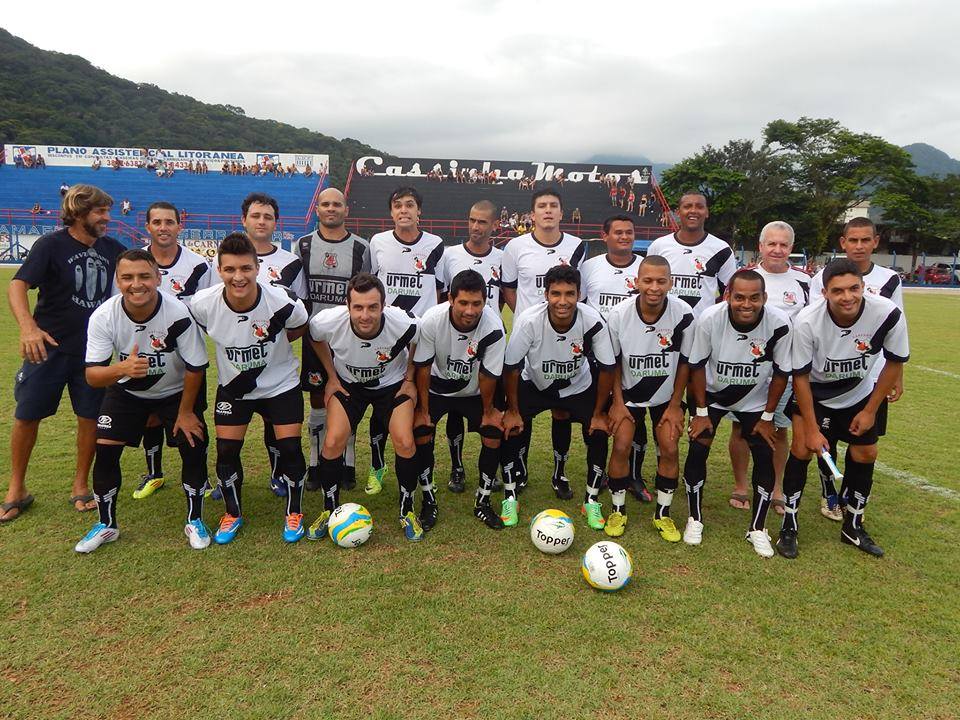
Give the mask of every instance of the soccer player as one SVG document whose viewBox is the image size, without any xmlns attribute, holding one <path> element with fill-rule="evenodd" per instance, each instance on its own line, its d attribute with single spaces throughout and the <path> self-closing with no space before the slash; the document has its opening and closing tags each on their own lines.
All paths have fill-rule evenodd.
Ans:
<svg viewBox="0 0 960 720">
<path fill-rule="evenodd" d="M 217 442 L 216 468 L 226 509 L 214 538 L 218 544 L 231 543 L 244 522 L 241 503 L 243 472 L 240 454 L 248 425 L 254 413 L 258 413 L 272 430 L 279 456 L 279 472 L 288 487 L 283 537 L 286 542 L 296 542 L 304 535 L 301 501 L 306 466 L 300 442 L 303 408 L 298 366 L 290 342 L 305 332 L 308 317 L 302 301 L 293 297 L 287 289 L 258 281 L 259 261 L 254 244 L 243 233 L 231 233 L 220 243 L 217 253 L 217 269 L 223 283 L 198 292 L 191 303 L 191 311 L 198 324 L 215 343 L 219 384 L 217 390 L 214 416 Z"/>
<path fill-rule="evenodd" d="M 76 544 L 75 551 L 89 554 L 105 542 L 114 542 L 119 536 L 116 509 L 121 480 L 120 461 L 124 445 L 137 446 L 151 416 L 158 419 L 182 458 L 182 484 L 187 500 L 187 520 L 184 531 L 192 548 L 200 550 L 210 546 L 210 534 L 202 520 L 203 489 L 206 479 L 206 429 L 202 418 L 206 405 L 203 376 L 207 363 L 205 343 L 187 308 L 173 295 L 160 291 L 161 278 L 156 259 L 146 250 L 135 249 L 123 252 L 117 259 L 116 284 L 119 293 L 102 304 L 90 317 L 86 350 L 86 377 L 92 387 L 107 388 L 97 423 L 97 445 L 92 477 L 100 521 Z M 119 361 L 110 364 L 115 354 Z"/>
<path fill-rule="evenodd" d="M 294 252 L 302 262 L 306 289 L 305 305 L 311 318 L 324 309 L 343 306 L 346 302 L 346 290 L 348 282 L 356 273 L 370 271 L 370 255 L 369 242 L 346 229 L 345 222 L 349 210 L 342 192 L 335 188 L 327 188 L 318 195 L 316 211 L 319 223 L 317 230 L 298 239 L 294 246 Z M 326 427 L 326 412 L 323 396 L 324 372 L 310 342 L 303 342 L 302 350 L 301 386 L 309 394 L 311 407 L 308 422 L 310 441 L 310 460 L 307 484 L 308 491 L 322 488 L 318 473 L 319 453 Z M 347 444 L 342 485 L 347 490 L 355 488 L 355 434 Z"/>
<path fill-rule="evenodd" d="M 500 282 L 502 250 L 494 246 L 491 236 L 496 226 L 496 206 L 488 200 L 480 200 L 471 207 L 468 218 L 468 238 L 463 244 L 448 248 L 444 251 L 444 286 L 449 289 L 453 278 L 464 270 L 471 269 L 480 273 L 486 284 L 486 303 L 499 315 L 503 302 L 500 291 Z M 465 471 L 462 458 L 464 437 L 464 417 L 452 411 L 447 413 L 446 432 L 451 458 L 451 475 L 447 486 L 453 493 L 462 493 L 465 488 Z"/>
<path fill-rule="evenodd" d="M 68 388 L 77 424 L 76 444 L 77 454 L 70 506 L 81 512 L 95 509 L 94 496 L 89 492 L 88 477 L 95 453 L 96 421 L 104 390 L 92 387 L 85 381 L 84 362 L 87 323 L 91 314 L 111 293 L 116 258 L 124 249 L 122 244 L 106 235 L 113 199 L 106 193 L 91 185 L 76 185 L 63 191 L 61 217 L 65 228 L 39 238 L 9 284 L 7 295 L 12 314 L 19 328 L 19 350 L 24 363 L 17 373 L 14 389 L 16 403 L 11 439 L 11 475 L 7 493 L 0 509 L 0 522 L 9 522 L 20 516 L 34 501 L 26 486 L 26 472 L 42 419 L 56 414 L 64 388 Z M 39 287 L 36 305 L 31 315 L 27 291 Z"/>
<path fill-rule="evenodd" d="M 872 254 L 879 244 L 879 236 L 872 221 L 865 217 L 856 217 L 846 223 L 839 243 L 849 261 L 854 263 L 862 276 L 865 294 L 889 298 L 904 313 L 902 286 L 899 274 L 892 270 L 872 263 Z M 821 484 L 821 514 L 831 520 L 842 521 L 843 487 L 838 495 L 829 467 L 818 457 L 818 467 Z M 888 410 L 888 403 L 896 402 L 903 395 L 902 365 L 901 372 L 883 403 L 877 417 L 877 432 L 879 437 L 885 436 Z M 822 302 L 824 297 L 823 270 L 811 280 L 811 302 Z M 872 365 L 872 380 L 876 383 L 883 368 L 885 358 L 881 357 L 878 362 Z M 830 447 L 831 456 L 837 457 L 837 445 L 833 442 Z"/>
<path fill-rule="evenodd" d="M 787 508 L 777 545 L 778 552 L 789 559 L 797 557 L 797 514 L 810 458 L 841 440 L 848 443 L 844 480 L 847 490 L 840 537 L 842 543 L 850 544 L 871 555 L 881 557 L 884 551 L 873 541 L 863 525 L 863 513 L 871 493 L 884 401 L 894 390 L 910 352 L 904 314 L 891 300 L 866 291 L 861 269 L 850 259 L 839 259 L 828 263 L 822 274 L 824 302 L 813 303 L 798 314 L 794 324 L 793 354 L 794 370 L 794 401 L 789 408 L 793 421 L 793 440 L 783 479 Z M 875 382 L 873 369 L 884 358 L 886 363 Z"/>
<path fill-rule="evenodd" d="M 413 511 L 418 472 L 413 431 L 413 421 L 416 392 L 412 359 L 417 340 L 418 321 L 411 313 L 395 306 L 385 306 L 386 294 L 383 285 L 377 277 L 369 273 L 358 273 L 348 283 L 346 305 L 321 311 L 310 322 L 310 335 L 315 351 L 327 373 L 324 391 L 327 413 L 327 428 L 319 459 L 319 475 L 325 493 L 325 509 L 309 529 L 309 539 L 321 539 L 326 532 L 330 514 L 339 504 L 339 481 L 346 442 L 357 427 L 368 407 L 388 431 L 395 450 L 395 469 L 400 489 L 400 524 L 407 540 L 414 542 L 422 540 L 423 530 Z M 429 497 L 423 496 L 424 505 L 429 504 Z"/>
<path fill-rule="evenodd" d="M 562 200 L 558 190 L 549 187 L 533 193 L 531 200 L 532 230 L 511 240 L 505 247 L 502 262 L 501 284 L 504 300 L 516 317 L 528 308 L 544 301 L 544 275 L 552 267 L 563 264 L 577 269 L 585 257 L 586 245 L 580 238 L 560 231 L 560 225 L 563 215 Z M 561 500 L 574 497 L 564 473 L 571 436 L 571 423 L 565 413 L 555 412 L 553 416 L 552 441 L 554 452 L 553 486 Z M 528 422 L 524 428 L 524 438 L 521 451 L 514 469 L 520 490 L 526 485 L 527 473 L 526 461 L 533 425 Z"/>
<path fill-rule="evenodd" d="M 591 307 L 577 301 L 580 293 L 580 273 L 569 265 L 558 265 L 546 271 L 543 283 L 547 302 L 530 307 L 515 318 L 505 357 L 504 383 L 507 407 L 503 422 L 506 445 L 503 452 L 507 463 L 517 462 L 523 440 L 519 433 L 543 410 L 562 409 L 581 425 L 587 449 L 587 480 L 582 511 L 592 529 L 602 530 L 605 523 L 598 498 L 606 462 L 608 419 L 605 409 L 610 397 L 615 360 L 608 331 L 599 313 Z M 504 477 L 505 496 L 501 512 L 505 525 L 512 526 L 519 522 L 515 483 Z"/>
<path fill-rule="evenodd" d="M 668 542 L 677 542 L 682 538 L 670 515 L 673 494 L 678 486 L 679 466 L 678 442 L 683 429 L 684 412 L 681 403 L 689 375 L 687 360 L 691 350 L 693 335 L 693 316 L 688 304 L 669 294 L 671 279 L 669 263 L 663 257 L 647 255 L 639 265 L 635 283 L 637 295 L 624 300 L 609 311 L 607 318 L 612 347 L 619 366 L 619 379 L 613 382 L 613 400 L 609 411 L 611 428 L 614 438 L 608 470 L 612 509 L 604 528 L 606 534 L 615 537 L 623 534 L 627 521 L 625 494 L 630 478 L 628 456 L 635 442 L 634 424 L 641 426 L 648 410 L 659 450 L 655 483 L 657 494 L 653 525 Z"/>
<path fill-rule="evenodd" d="M 731 412 L 739 422 L 753 458 L 753 512 L 746 538 L 762 558 L 776 555 L 764 525 L 774 484 L 773 449 L 775 439 L 774 412 L 784 391 L 791 366 L 789 321 L 780 311 L 765 305 L 767 299 L 763 276 L 752 270 L 740 270 L 730 280 L 728 300 L 706 310 L 695 323 L 693 344 L 689 355 L 690 377 L 690 397 L 694 405 L 689 431 L 690 441 L 683 472 L 690 515 L 683 534 L 684 543 L 698 546 L 702 540 L 702 496 L 710 447 L 719 420 Z"/>
<path fill-rule="evenodd" d="M 172 203 L 161 201 L 150 204 L 146 212 L 146 229 L 151 241 L 146 250 L 155 259 L 158 266 L 161 280 L 160 289 L 176 297 L 188 306 L 193 295 L 199 290 L 209 287 L 212 281 L 211 269 L 206 259 L 179 244 L 178 240 L 181 229 L 180 213 Z M 143 431 L 143 443 L 147 472 L 141 476 L 138 486 L 133 493 L 134 499 L 144 499 L 163 486 L 162 451 L 164 439 L 164 427 L 157 417 L 152 416 Z"/>
<path fill-rule="evenodd" d="M 371 272 L 378 276 L 385 289 L 386 297 L 385 303 L 410 312 L 419 319 L 430 308 L 438 304 L 444 276 L 444 242 L 439 236 L 420 230 L 419 225 L 422 209 L 422 199 L 417 190 L 411 187 L 399 187 L 389 196 L 388 205 L 395 229 L 376 234 L 371 239 Z M 386 428 L 379 424 L 379 419 L 374 417 L 371 421 L 370 434 L 372 465 L 367 484 L 367 492 L 372 495 L 380 491 L 386 466 L 384 456 Z M 421 485 L 425 502 L 435 503 L 434 488 Z"/>
<path fill-rule="evenodd" d="M 478 271 L 466 269 L 454 276 L 449 287 L 449 300 L 428 310 L 421 321 L 419 339 L 414 357 L 418 400 L 414 418 L 418 463 L 421 473 L 432 474 L 434 462 L 434 429 L 438 420 L 448 413 L 454 413 L 467 420 L 468 429 L 481 435 L 482 445 L 479 457 L 479 483 L 473 514 L 492 529 L 504 528 L 503 521 L 490 504 L 490 496 L 499 463 L 502 432 L 502 402 L 498 396 L 498 384 L 503 368 L 506 334 L 499 313 L 487 304 L 488 283 Z M 436 521 L 436 506 L 428 509 L 425 503 L 420 522 L 425 531 L 431 529 Z"/>
<path fill-rule="evenodd" d="M 758 247 L 760 259 L 754 270 L 764 278 L 767 295 L 767 305 L 778 309 L 792 322 L 799 311 L 808 304 L 810 296 L 810 277 L 805 273 L 790 266 L 789 257 L 794 245 L 794 230 L 787 222 L 774 221 L 765 225 L 760 232 Z M 791 423 L 784 410 L 791 393 L 789 381 L 774 414 L 774 424 L 776 431 L 774 454 L 775 482 L 772 504 L 779 514 L 783 514 L 784 505 L 782 489 L 782 477 L 789 449 L 787 430 Z M 749 460 L 749 449 L 742 437 L 739 423 L 734 420 L 728 447 L 732 464 L 735 485 L 729 501 L 730 505 L 737 509 L 750 509 L 750 499 L 747 493 L 747 471 Z"/>
</svg>

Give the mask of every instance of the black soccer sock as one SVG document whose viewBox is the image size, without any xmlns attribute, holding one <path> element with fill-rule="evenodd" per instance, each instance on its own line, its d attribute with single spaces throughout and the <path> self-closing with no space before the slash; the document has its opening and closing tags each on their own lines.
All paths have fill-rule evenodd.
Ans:
<svg viewBox="0 0 960 720">
<path fill-rule="evenodd" d="M 529 449 L 532 439 L 532 418 L 525 420 L 524 429 L 519 437 L 521 441 L 514 456 L 513 471 L 516 484 L 519 485 L 526 484 L 528 480 L 528 468 L 527 461 L 529 457 Z"/>
<path fill-rule="evenodd" d="M 293 437 L 279 439 L 275 441 L 280 458 L 279 469 L 280 475 L 288 485 L 286 514 L 302 514 L 302 497 L 306 472 L 306 464 L 302 448 L 300 435 Z"/>
<path fill-rule="evenodd" d="M 321 455 L 318 461 L 318 475 L 324 494 L 324 511 L 332 511 L 340 505 L 339 492 L 339 482 L 342 475 L 342 456 L 331 460 Z"/>
<path fill-rule="evenodd" d="M 688 452 L 683 471 L 684 484 L 687 496 L 689 515 L 692 519 L 702 522 L 702 494 L 707 472 L 707 459 L 711 448 L 692 438 L 689 444 Z"/>
<path fill-rule="evenodd" d="M 862 463 L 854 460 L 848 455 L 844 466 L 845 478 L 848 488 L 846 500 L 846 512 L 854 529 L 863 527 L 863 514 L 871 493 L 875 463 Z"/>
<path fill-rule="evenodd" d="M 281 478 L 280 459 L 280 453 L 276 438 L 272 424 L 268 422 L 264 422 L 264 444 L 268 453 L 268 460 L 270 467 L 270 479 Z"/>
<path fill-rule="evenodd" d="M 584 502 L 597 502 L 603 479 L 607 455 L 607 434 L 600 431 L 594 431 L 584 438 L 587 449 L 587 480 L 584 498 Z"/>
<path fill-rule="evenodd" d="M 559 482 L 565 473 L 565 464 L 568 457 L 571 443 L 572 429 L 572 422 L 568 419 L 560 419 L 552 418 L 551 434 L 554 460 L 554 467 L 552 481 L 555 484 Z"/>
<path fill-rule="evenodd" d="M 385 456 L 384 458 L 387 430 L 381 419 L 375 415 L 371 415 L 369 426 L 370 443 L 371 453 L 371 467 L 376 470 L 382 470 L 385 466 Z"/>
<path fill-rule="evenodd" d="M 645 418 L 640 417 L 635 424 L 635 430 L 629 457 L 629 477 L 635 480 L 642 482 L 642 468 L 645 457 L 647 445 L 647 436 Z"/>
<path fill-rule="evenodd" d="M 493 485 L 500 462 L 500 447 L 492 448 L 482 444 L 479 455 L 478 464 L 479 475 L 478 488 L 475 501 L 476 506 L 482 503 L 489 503 Z"/>
<path fill-rule="evenodd" d="M 207 448 L 206 444 L 191 446 L 184 442 L 178 447 L 182 465 L 182 484 L 187 502 L 187 521 L 202 520 L 202 516 L 204 493 L 207 477 L 206 472 Z"/>
<path fill-rule="evenodd" d="M 225 505 L 226 513 L 234 517 L 241 517 L 241 495 L 243 479 L 243 470 L 240 455 L 244 440 L 218 439 L 216 443 L 217 450 L 216 471 Z"/>
<path fill-rule="evenodd" d="M 163 477 L 162 459 L 162 455 L 164 439 L 164 428 L 161 424 L 155 427 L 146 427 L 144 430 L 142 443 L 144 450 L 147 474 L 153 477 Z"/>
<path fill-rule="evenodd" d="M 400 498 L 400 518 L 412 512 L 414 507 L 414 496 L 418 482 L 418 467 L 416 457 L 404 458 L 396 455 L 395 462 L 395 469 L 397 476 Z"/>
<path fill-rule="evenodd" d="M 417 465 L 417 477 L 423 498 L 423 502 L 436 504 L 436 499 L 433 484 L 433 474 L 435 458 L 435 444 L 433 438 L 429 442 L 417 445 L 414 458 Z"/>
<path fill-rule="evenodd" d="M 630 479 L 629 475 L 621 477 L 609 477 L 608 486 L 611 495 L 612 511 L 626 514 L 626 490 L 629 485 Z"/>
<path fill-rule="evenodd" d="M 514 439 L 505 439 L 501 445 L 500 451 L 501 473 L 503 481 L 504 500 L 516 500 L 516 483 L 517 477 L 514 469 L 516 461 L 517 444 Z"/>
<path fill-rule="evenodd" d="M 783 479 L 783 491 L 785 498 L 785 511 L 782 523 L 782 530 L 798 531 L 798 512 L 803 490 L 805 486 L 809 460 L 802 460 L 790 453 L 785 467 Z"/>
<path fill-rule="evenodd" d="M 93 487 L 95 499 L 97 503 L 100 522 L 110 528 L 117 528 L 115 508 L 117 496 L 121 485 L 121 476 L 120 459 L 124 445 L 115 445 L 97 444 L 93 472 Z"/>
<path fill-rule="evenodd" d="M 678 478 L 668 478 L 662 475 L 658 472 L 655 477 L 655 485 L 657 492 L 655 515 L 655 519 L 661 519 L 670 515 L 670 507 L 672 503 L 673 496 L 678 486 Z"/>
<path fill-rule="evenodd" d="M 753 462 L 752 478 L 754 510 L 750 527 L 750 531 L 763 530 L 775 483 L 775 473 L 773 463 L 773 451 L 767 443 L 757 436 L 751 436 L 757 439 L 753 441 L 748 441 Z"/>
<path fill-rule="evenodd" d="M 446 423 L 446 436 L 448 441 L 451 461 L 451 473 L 464 472 L 463 458 L 462 456 L 464 441 L 464 417 L 458 413 L 448 413 Z"/>
</svg>

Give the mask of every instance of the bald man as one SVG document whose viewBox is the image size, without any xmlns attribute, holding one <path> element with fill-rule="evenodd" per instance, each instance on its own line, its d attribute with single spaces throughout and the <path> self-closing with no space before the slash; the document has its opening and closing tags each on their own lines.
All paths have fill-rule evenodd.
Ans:
<svg viewBox="0 0 960 720">
<path fill-rule="evenodd" d="M 324 190 L 318 195 L 316 211 L 319 221 L 316 231 L 297 240 L 293 249 L 302 262 L 306 288 L 305 304 L 311 318 L 323 309 L 346 305 L 346 285 L 357 272 L 370 272 L 370 247 L 368 241 L 350 232 L 345 226 L 348 210 L 343 192 L 333 187 Z M 302 350 L 301 383 L 304 391 L 309 392 L 311 408 L 308 423 L 310 438 L 310 464 L 308 474 L 307 489 L 316 490 L 321 487 L 318 475 L 319 449 L 322 445 L 326 426 L 326 412 L 323 401 L 325 376 L 322 366 L 309 343 L 304 343 Z M 354 438 L 350 439 L 345 456 L 343 486 L 349 489 L 355 487 L 354 470 Z"/>
</svg>

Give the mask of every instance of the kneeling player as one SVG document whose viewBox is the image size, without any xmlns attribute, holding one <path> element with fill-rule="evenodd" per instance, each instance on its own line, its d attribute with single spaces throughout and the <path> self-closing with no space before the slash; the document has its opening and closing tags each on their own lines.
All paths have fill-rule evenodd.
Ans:
<svg viewBox="0 0 960 720">
<path fill-rule="evenodd" d="M 507 404 L 503 425 L 507 442 L 503 452 L 508 464 L 519 462 L 523 428 L 540 412 L 557 409 L 569 412 L 572 419 L 581 424 L 587 449 L 587 482 L 582 510 L 591 529 L 602 530 L 605 523 L 598 500 L 607 454 L 608 418 L 604 410 L 609 400 L 613 379 L 614 357 L 607 329 L 599 313 L 587 305 L 579 303 L 580 273 L 566 264 L 549 268 L 544 277 L 545 302 L 526 309 L 516 317 L 506 351 L 504 379 Z M 502 516 L 506 526 L 516 525 L 518 520 L 514 478 L 507 482 L 505 477 Z"/>
<path fill-rule="evenodd" d="M 339 484 L 345 447 L 368 408 L 372 406 L 373 417 L 387 428 L 395 449 L 396 463 L 395 468 L 400 488 L 400 522 L 406 538 L 415 542 L 422 539 L 423 530 L 413 511 L 418 476 L 413 433 L 413 419 L 416 396 L 412 356 L 417 340 L 418 320 L 409 313 L 395 306 L 384 307 L 385 295 L 384 286 L 376 276 L 361 271 L 348 282 L 345 306 L 323 310 L 310 321 L 310 338 L 328 377 L 324 390 L 327 413 L 327 428 L 321 449 L 318 471 L 325 495 L 325 511 L 310 527 L 309 538 L 320 539 L 325 533 L 330 514 L 339 504 Z M 424 495 L 424 505 L 436 504 L 432 492 Z"/>
<path fill-rule="evenodd" d="M 479 457 L 479 485 L 473 514 L 491 528 L 500 529 L 504 526 L 501 517 L 491 508 L 490 496 L 499 463 L 502 432 L 502 412 L 495 407 L 498 381 L 502 372 L 505 347 L 505 332 L 499 314 L 486 304 L 486 281 L 475 270 L 463 270 L 453 277 L 449 290 L 449 301 L 428 310 L 421 320 L 420 335 L 415 354 L 418 401 L 414 422 L 418 460 L 422 478 L 421 485 L 431 487 L 434 462 L 434 430 L 438 420 L 449 413 L 466 418 L 468 431 L 480 433 L 483 442 Z M 421 514 L 420 522 L 426 531 L 436 523 L 436 515 Z"/>
<path fill-rule="evenodd" d="M 93 387 L 108 387 L 97 422 L 97 440 L 93 482 L 100 520 L 75 547 L 77 552 L 88 553 L 119 536 L 115 509 L 121 481 L 120 458 L 125 445 L 138 446 L 151 416 L 157 416 L 182 457 L 182 481 L 188 504 L 188 519 L 184 530 L 193 549 L 204 549 L 210 544 L 209 532 L 201 521 L 207 440 L 202 414 L 207 402 L 202 393 L 204 370 L 207 364 L 206 349 L 198 329 L 186 307 L 174 296 L 159 291 L 160 275 L 156 260 L 146 251 L 137 249 L 124 252 L 117 259 L 116 285 L 120 293 L 103 303 L 90 317 L 86 355 L 86 381 Z M 110 364 L 115 353 L 120 362 Z"/>
<path fill-rule="evenodd" d="M 250 420 L 256 412 L 272 427 L 279 456 L 279 469 L 287 485 L 286 510 L 282 538 L 287 542 L 297 542 L 304 534 L 301 503 L 306 465 L 300 441 L 304 413 L 297 362 L 292 351 L 290 340 L 303 335 L 307 321 L 307 313 L 303 303 L 284 288 L 258 281 L 259 258 L 251 241 L 242 233 L 232 233 L 221 242 L 217 254 L 218 271 L 224 283 L 198 292 L 191 303 L 191 310 L 197 322 L 215 343 L 219 381 L 214 415 L 217 441 L 216 468 L 226 509 L 213 540 L 219 544 L 231 543 L 244 522 L 241 503 L 243 471 L 240 454 Z"/>
<path fill-rule="evenodd" d="M 773 448 L 775 441 L 774 412 L 786 385 L 791 366 L 789 321 L 779 310 L 764 306 L 767 299 L 763 276 L 752 270 L 740 270 L 731 278 L 726 301 L 708 308 L 695 323 L 693 344 L 690 353 L 690 395 L 697 408 L 690 424 L 690 444 L 684 467 L 684 479 L 690 513 L 683 537 L 686 544 L 699 545 L 702 539 L 702 493 L 706 477 L 707 459 L 717 423 L 730 411 L 741 425 L 743 438 L 747 441 L 753 460 L 753 514 L 746 538 L 761 557 L 772 557 L 775 553 L 765 528 L 765 521 L 774 486 Z"/>
<path fill-rule="evenodd" d="M 828 264 L 822 273 L 825 303 L 815 303 L 800 312 L 795 319 L 793 347 L 794 379 L 794 402 L 788 407 L 793 419 L 793 440 L 784 475 L 784 491 L 787 507 L 776 549 L 786 558 L 797 557 L 797 513 L 810 459 L 840 440 L 849 444 L 844 483 L 847 489 L 840 540 L 876 557 L 884 555 L 863 527 L 862 516 L 870 495 L 878 449 L 878 411 L 901 377 L 903 364 L 910 358 L 906 321 L 900 309 L 891 300 L 864 292 L 862 273 L 851 260 L 839 259 Z M 871 376 L 872 366 L 882 361 L 881 350 L 885 364 L 875 385 Z"/>
<path fill-rule="evenodd" d="M 693 314 L 688 304 L 668 294 L 672 284 L 669 262 L 663 256 L 648 256 L 640 263 L 636 280 L 637 297 L 626 299 L 609 310 L 607 317 L 612 346 L 620 366 L 620 378 L 613 383 L 613 400 L 609 414 L 614 439 L 608 470 L 612 509 L 604 529 L 607 535 L 614 537 L 624 534 L 627 519 L 625 503 L 626 491 L 630 483 L 629 458 L 634 442 L 634 423 L 642 425 L 648 409 L 657 441 L 658 459 L 655 485 L 657 493 L 654 525 L 666 541 L 677 542 L 682 538 L 669 515 L 673 494 L 678 485 L 679 466 L 678 443 L 683 427 L 683 412 L 681 401 L 688 379 L 687 357 L 691 350 Z"/>
</svg>

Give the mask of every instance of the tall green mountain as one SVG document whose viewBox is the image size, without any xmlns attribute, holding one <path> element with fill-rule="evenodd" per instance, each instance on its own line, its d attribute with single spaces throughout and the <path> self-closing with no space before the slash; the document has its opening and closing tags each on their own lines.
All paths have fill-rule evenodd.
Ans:
<svg viewBox="0 0 960 720">
<path fill-rule="evenodd" d="M 915 167 L 915 172 L 922 176 L 931 176 L 936 175 L 942 177 L 951 174 L 960 175 L 960 161 L 956 160 L 937 148 L 925 143 L 914 143 L 903 147 L 910 155 Z"/>
<path fill-rule="evenodd" d="M 351 138 L 338 139 L 277 121 L 248 118 L 238 106 L 206 104 L 184 95 L 168 92 L 149 84 L 138 84 L 109 74 L 78 56 L 42 50 L 0 28 L 0 142 L 9 143 L 136 147 L 167 147 L 197 149 L 261 149 L 273 151 L 330 154 L 332 182 L 343 187 L 352 160 L 364 154 L 387 155 Z"/>
</svg>

